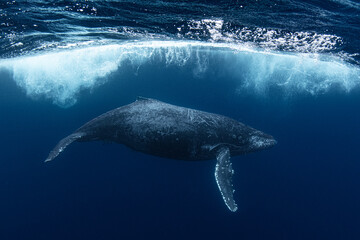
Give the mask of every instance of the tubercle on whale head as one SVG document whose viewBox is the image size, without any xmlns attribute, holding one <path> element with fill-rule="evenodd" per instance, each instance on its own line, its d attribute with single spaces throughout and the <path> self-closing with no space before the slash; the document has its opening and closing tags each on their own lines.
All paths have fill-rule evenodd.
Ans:
<svg viewBox="0 0 360 240">
<path fill-rule="evenodd" d="M 256 132 L 252 134 L 253 135 L 249 138 L 249 142 L 250 148 L 254 151 L 260 150 L 272 147 L 277 144 L 277 141 L 270 135 L 264 133 L 260 131 L 256 131 Z"/>
</svg>

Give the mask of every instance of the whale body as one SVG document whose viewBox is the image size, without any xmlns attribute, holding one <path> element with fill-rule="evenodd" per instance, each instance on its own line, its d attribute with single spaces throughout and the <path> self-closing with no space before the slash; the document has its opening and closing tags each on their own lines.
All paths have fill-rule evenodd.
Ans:
<svg viewBox="0 0 360 240">
<path fill-rule="evenodd" d="M 191 161 L 216 159 L 215 178 L 220 191 L 227 207 L 232 211 L 237 211 L 237 206 L 233 197 L 232 177 L 234 173 L 231 162 L 230 157 L 269 148 L 276 144 L 273 137 L 230 118 L 220 115 L 192 109 L 173 105 L 153 99 L 139 97 L 135 102 L 107 112 L 86 123 L 69 136 L 61 140 L 50 153 L 45 162 L 51 161 L 70 144 L 75 141 L 80 142 L 102 140 L 123 144 L 137 151 L 161 157 L 174 159 Z"/>
</svg>

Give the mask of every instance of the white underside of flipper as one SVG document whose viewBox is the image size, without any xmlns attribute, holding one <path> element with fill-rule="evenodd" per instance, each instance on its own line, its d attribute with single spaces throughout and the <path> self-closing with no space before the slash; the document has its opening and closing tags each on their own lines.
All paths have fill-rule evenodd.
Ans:
<svg viewBox="0 0 360 240">
<path fill-rule="evenodd" d="M 220 149 L 216 157 L 217 161 L 216 167 L 215 170 L 215 178 L 220 191 L 224 201 L 227 206 L 230 210 L 234 212 L 238 209 L 237 205 L 234 200 L 233 195 L 234 191 L 232 183 L 232 177 L 234 173 L 230 159 L 230 153 L 229 148 L 225 147 Z"/>
</svg>

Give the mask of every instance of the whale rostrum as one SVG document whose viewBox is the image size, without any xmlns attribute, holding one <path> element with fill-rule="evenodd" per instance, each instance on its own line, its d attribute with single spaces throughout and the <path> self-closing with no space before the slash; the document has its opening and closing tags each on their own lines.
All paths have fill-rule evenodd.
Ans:
<svg viewBox="0 0 360 240">
<path fill-rule="evenodd" d="M 215 176 L 216 181 L 226 206 L 232 211 L 237 211 L 237 206 L 233 197 L 232 177 L 234 173 L 231 162 L 230 157 L 269 148 L 276 144 L 273 137 L 233 119 L 220 115 L 192 109 L 173 105 L 153 99 L 141 97 L 131 104 L 120 107 L 105 113 L 87 122 L 73 133 L 61 140 L 50 153 L 45 162 L 51 161 L 59 155 L 67 146 L 76 141 L 80 142 L 100 140 L 123 144 L 137 151 L 166 158 L 191 161 L 216 159 Z"/>
</svg>

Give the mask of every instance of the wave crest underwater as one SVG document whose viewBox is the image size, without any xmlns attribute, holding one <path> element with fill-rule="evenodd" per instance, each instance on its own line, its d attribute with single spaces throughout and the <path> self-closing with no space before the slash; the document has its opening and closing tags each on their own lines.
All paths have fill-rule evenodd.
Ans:
<svg viewBox="0 0 360 240">
<path fill-rule="evenodd" d="M 296 95 L 303 93 L 315 95 L 325 93 L 335 88 L 346 93 L 360 86 L 360 69 L 356 66 L 346 62 L 340 58 L 325 54 L 303 53 L 289 53 L 260 50 L 243 45 L 227 43 L 217 43 L 186 41 L 145 41 L 143 42 L 130 42 L 118 44 L 91 46 L 75 49 L 66 49 L 32 55 L 0 60 L 0 70 L 7 71 L 12 77 L 16 84 L 24 90 L 28 96 L 34 98 L 45 97 L 61 107 L 69 107 L 76 103 L 80 92 L 84 90 L 91 90 L 107 82 L 110 74 L 122 70 L 122 68 L 131 66 L 137 69 L 147 63 L 168 66 L 174 66 L 186 69 L 191 68 L 195 78 L 201 78 L 203 73 L 209 70 L 216 61 L 216 69 L 225 69 L 236 82 L 239 91 L 253 91 L 257 94 L 266 95 L 269 88 L 277 88 L 286 96 Z"/>
</svg>

